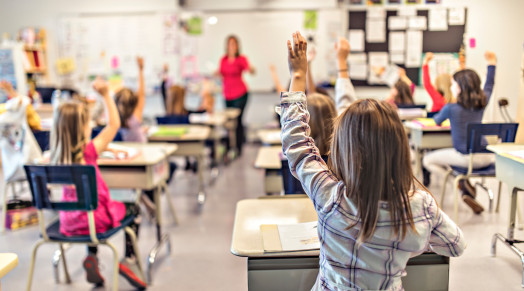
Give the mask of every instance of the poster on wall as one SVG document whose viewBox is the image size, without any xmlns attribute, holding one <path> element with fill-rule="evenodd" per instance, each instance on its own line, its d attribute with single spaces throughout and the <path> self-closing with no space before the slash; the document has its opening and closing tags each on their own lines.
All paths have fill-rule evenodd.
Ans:
<svg viewBox="0 0 524 291">
<path fill-rule="evenodd" d="M 308 11 L 304 11 L 304 29 L 312 30 L 316 30 L 317 28 L 317 11 L 311 10 L 306 10 Z"/>
</svg>

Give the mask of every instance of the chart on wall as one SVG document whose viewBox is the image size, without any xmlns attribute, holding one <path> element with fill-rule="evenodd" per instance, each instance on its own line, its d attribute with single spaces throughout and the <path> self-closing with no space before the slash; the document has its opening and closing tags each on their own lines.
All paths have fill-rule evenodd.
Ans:
<svg viewBox="0 0 524 291">
<path fill-rule="evenodd" d="M 144 71 L 148 90 L 152 90 L 152 86 L 159 82 L 159 75 L 164 63 L 174 59 L 178 53 L 177 26 L 177 16 L 173 13 L 142 13 L 140 14 L 102 14 L 65 17 L 59 20 L 59 58 L 64 59 L 71 58 L 75 63 L 73 75 L 74 82 L 84 89 L 88 88 L 90 80 L 96 76 L 103 76 L 109 79 L 113 87 L 125 86 L 136 88 L 137 84 L 138 70 L 135 57 L 140 56 L 145 59 L 145 66 Z"/>
<path fill-rule="evenodd" d="M 466 23 L 467 9 L 458 7 L 452 8 L 435 5 L 436 6 L 418 8 L 410 6 L 403 6 L 391 7 L 387 6 L 369 7 L 365 9 L 349 9 L 348 37 L 352 49 L 352 53 L 349 60 L 350 76 L 356 86 L 384 85 L 391 85 L 398 77 L 398 71 L 401 67 L 414 83 L 421 85 L 422 79 L 420 74 L 424 53 L 429 52 L 440 53 L 435 60 L 438 60 L 438 67 L 429 68 L 433 71 L 454 71 L 458 66 L 458 53 L 462 46 Z"/>
</svg>

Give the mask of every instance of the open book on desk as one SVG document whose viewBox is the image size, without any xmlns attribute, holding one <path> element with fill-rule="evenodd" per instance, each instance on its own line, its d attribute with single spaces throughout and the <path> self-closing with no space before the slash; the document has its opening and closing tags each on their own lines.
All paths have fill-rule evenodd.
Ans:
<svg viewBox="0 0 524 291">
<path fill-rule="evenodd" d="M 297 251 L 318 250 L 320 246 L 317 229 L 317 221 L 293 224 L 271 225 L 261 225 L 260 229 L 262 236 L 264 252 L 290 252 Z"/>
<path fill-rule="evenodd" d="M 445 120 L 440 126 L 436 124 L 433 118 L 417 118 L 412 121 L 412 123 L 418 125 L 422 128 L 439 128 L 437 127 L 446 128 L 450 128 L 450 123 L 449 119 Z"/>
<path fill-rule="evenodd" d="M 105 151 L 104 151 L 99 155 L 99 159 L 108 160 L 125 160 L 132 159 L 139 155 L 140 151 L 138 149 L 115 144 L 114 143 L 110 143 Z"/>
</svg>

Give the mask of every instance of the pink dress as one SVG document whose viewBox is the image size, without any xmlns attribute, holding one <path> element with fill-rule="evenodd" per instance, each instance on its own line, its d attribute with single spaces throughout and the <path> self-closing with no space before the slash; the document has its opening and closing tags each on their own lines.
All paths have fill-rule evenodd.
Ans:
<svg viewBox="0 0 524 291">
<path fill-rule="evenodd" d="M 247 87 L 242 78 L 242 73 L 249 69 L 249 63 L 246 57 L 241 55 L 237 57 L 231 62 L 226 55 L 221 59 L 220 66 L 220 73 L 223 78 L 223 92 L 225 100 L 229 101 L 237 99 L 242 96 L 247 92 Z"/>
<path fill-rule="evenodd" d="M 98 196 L 98 207 L 94 212 L 96 231 L 98 233 L 102 233 L 112 228 L 120 225 L 120 221 L 124 218 L 126 212 L 125 205 L 120 202 L 111 200 L 109 190 L 100 173 L 97 163 L 98 155 L 92 141 L 86 145 L 84 153 L 85 165 L 94 165 L 96 173 Z M 60 232 L 65 235 L 69 236 L 76 235 L 89 235 L 89 230 L 87 212 L 83 211 L 62 211 L 59 213 L 60 221 Z M 62 201 L 77 201 L 76 191 L 70 187 L 65 187 L 63 193 Z"/>
</svg>

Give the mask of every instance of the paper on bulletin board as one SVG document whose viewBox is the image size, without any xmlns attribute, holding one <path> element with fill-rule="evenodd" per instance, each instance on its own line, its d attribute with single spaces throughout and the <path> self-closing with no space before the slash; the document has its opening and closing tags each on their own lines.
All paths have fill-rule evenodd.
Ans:
<svg viewBox="0 0 524 291">
<path fill-rule="evenodd" d="M 390 32 L 389 37 L 389 51 L 392 52 L 404 52 L 405 50 L 405 32 L 398 31 L 400 32 Z"/>
<path fill-rule="evenodd" d="M 187 22 L 187 31 L 189 35 L 201 35 L 202 33 L 202 18 L 198 16 L 192 16 Z"/>
<path fill-rule="evenodd" d="M 425 16 L 413 16 L 415 17 L 410 17 L 408 21 L 408 25 L 409 29 L 418 30 L 426 30 L 427 28 L 427 20 Z"/>
<path fill-rule="evenodd" d="M 410 30 L 406 33 L 407 44 L 405 65 L 408 68 L 420 67 L 421 63 L 422 53 L 422 45 L 423 35 L 422 31 Z"/>
<path fill-rule="evenodd" d="M 386 41 L 386 24 L 385 19 L 367 19 L 366 24 L 366 38 L 367 42 L 372 43 L 382 43 Z"/>
<path fill-rule="evenodd" d="M 429 20 L 428 18 L 429 26 L 429 30 L 432 31 L 447 31 L 448 29 L 447 14 L 447 8 L 445 7 L 433 7 L 433 8 L 429 10 Z"/>
<path fill-rule="evenodd" d="M 317 28 L 317 11 L 313 10 L 307 10 L 305 11 L 304 12 L 304 29 L 316 30 Z"/>
<path fill-rule="evenodd" d="M 448 17 L 449 25 L 464 25 L 465 23 L 465 8 L 463 7 L 452 7 L 454 8 L 450 8 L 449 11 Z"/>
<path fill-rule="evenodd" d="M 371 84 L 383 84 L 383 81 L 381 77 L 384 71 L 389 64 L 389 54 L 386 52 L 368 52 L 369 62 L 369 73 L 368 82 Z"/>
<path fill-rule="evenodd" d="M 390 59 L 391 63 L 398 64 L 404 64 L 405 62 L 405 53 L 403 52 L 391 52 L 390 55 Z"/>
<path fill-rule="evenodd" d="M 416 16 L 417 14 L 415 7 L 400 7 L 397 12 L 397 16 L 405 16 L 407 17 Z"/>
<path fill-rule="evenodd" d="M 373 19 L 385 19 L 386 17 L 386 9 L 382 7 L 371 7 L 367 9 L 367 14 L 366 14 L 368 19 L 372 18 Z"/>
<path fill-rule="evenodd" d="M 56 61 L 56 65 L 58 74 L 63 75 L 71 73 L 75 70 L 75 63 L 73 58 L 61 58 Z"/>
<path fill-rule="evenodd" d="M 348 37 L 349 42 L 351 50 L 357 52 L 361 52 L 365 50 L 365 41 L 364 39 L 365 35 L 364 30 L 349 30 Z"/>
<path fill-rule="evenodd" d="M 364 53 L 359 53 L 355 54 L 350 54 L 349 59 L 348 57 L 349 69 L 349 75 L 351 79 L 358 80 L 366 80 L 367 78 L 368 67 L 367 62 L 367 55 Z"/>
<path fill-rule="evenodd" d="M 402 16 L 390 16 L 388 19 L 388 29 L 391 30 L 405 30 L 407 27 L 407 18 Z"/>
</svg>

